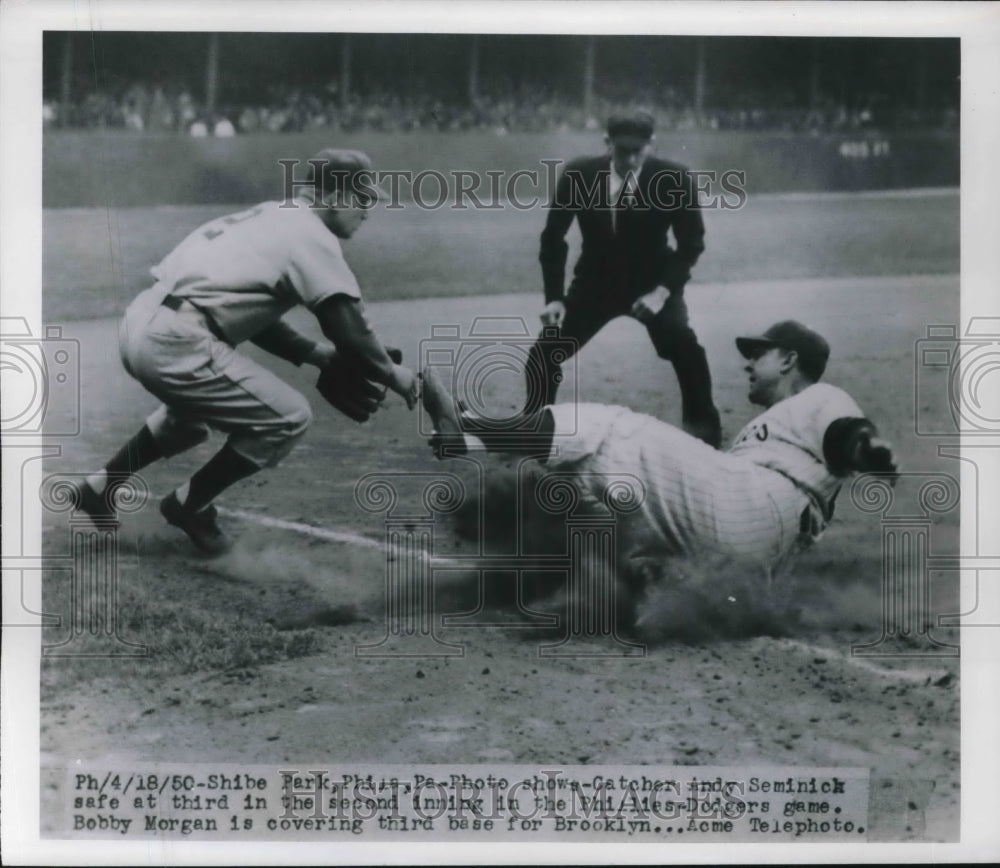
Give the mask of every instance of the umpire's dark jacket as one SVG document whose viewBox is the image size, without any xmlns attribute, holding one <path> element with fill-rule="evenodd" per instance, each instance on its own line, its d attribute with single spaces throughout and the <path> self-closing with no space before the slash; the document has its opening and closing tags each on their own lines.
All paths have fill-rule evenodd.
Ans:
<svg viewBox="0 0 1000 868">
<path fill-rule="evenodd" d="M 621 191 L 609 202 L 610 155 L 577 159 L 569 162 L 559 179 L 541 239 L 540 261 L 542 266 L 546 303 L 563 298 L 568 246 L 564 238 L 575 216 L 578 220 L 582 236 L 582 252 L 576 264 L 570 292 L 575 298 L 626 310 L 636 298 L 662 284 L 673 292 L 681 291 L 704 247 L 704 225 L 690 176 L 684 165 L 648 156 L 639 173 L 635 204 L 618 217 L 619 232 L 614 230 L 614 209 L 623 200 Z M 667 235 L 672 228 L 677 249 L 669 247 Z"/>
</svg>

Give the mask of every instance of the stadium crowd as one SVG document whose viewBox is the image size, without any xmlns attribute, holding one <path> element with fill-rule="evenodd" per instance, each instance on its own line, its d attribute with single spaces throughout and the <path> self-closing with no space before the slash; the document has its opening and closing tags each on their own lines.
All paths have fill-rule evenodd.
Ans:
<svg viewBox="0 0 1000 868">
<path fill-rule="evenodd" d="M 579 103 L 545 87 L 495 87 L 472 98 L 443 97 L 436 88 L 411 88 L 408 94 L 378 88 L 354 89 L 346 100 L 342 99 L 335 82 L 315 90 L 273 85 L 261 99 L 207 109 L 186 88 L 136 83 L 118 91 L 94 89 L 64 106 L 54 99 L 44 102 L 44 123 L 65 128 L 118 128 L 143 132 L 180 132 L 195 136 L 230 136 L 239 134 L 297 132 L 319 127 L 345 131 L 372 130 L 398 133 L 419 130 L 449 131 L 487 129 L 502 135 L 507 132 L 563 129 L 597 129 L 610 111 L 639 106 L 652 111 L 661 130 L 811 131 L 816 133 L 871 129 L 956 128 L 959 116 L 957 106 L 942 105 L 922 110 L 901 105 L 884 93 L 872 92 L 856 100 L 851 107 L 829 97 L 810 107 L 797 104 L 794 93 L 739 91 L 727 94 L 725 105 L 713 105 L 699 112 L 671 86 L 657 92 L 638 91 L 617 100 L 614 93 L 596 93 L 588 112 Z"/>
</svg>

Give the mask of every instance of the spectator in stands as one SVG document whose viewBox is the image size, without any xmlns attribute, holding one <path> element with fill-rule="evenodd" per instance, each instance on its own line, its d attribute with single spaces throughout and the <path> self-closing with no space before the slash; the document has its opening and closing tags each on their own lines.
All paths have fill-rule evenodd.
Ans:
<svg viewBox="0 0 1000 868">
<path fill-rule="evenodd" d="M 142 114 L 133 108 L 126 108 L 124 116 L 124 124 L 125 128 L 133 131 L 140 132 L 144 131 L 145 125 Z"/>
<path fill-rule="evenodd" d="M 506 132 L 564 129 L 600 129 L 600 118 L 611 113 L 616 91 L 621 94 L 620 104 L 633 106 L 640 96 L 647 96 L 659 127 L 666 130 L 804 130 L 813 134 L 873 128 L 890 129 L 958 125 L 958 107 L 942 98 L 921 108 L 891 103 L 888 93 L 872 91 L 855 98 L 853 110 L 828 98 L 815 107 L 796 105 L 796 95 L 787 89 L 734 88 L 719 95 L 719 99 L 696 112 L 673 85 L 630 92 L 616 85 L 603 87 L 585 114 L 578 102 L 548 85 L 519 84 L 507 77 L 495 76 L 483 81 L 474 102 L 457 93 L 447 97 L 438 84 L 417 79 L 406 95 L 359 80 L 345 105 L 335 81 L 311 91 L 273 85 L 258 104 L 229 104 L 224 111 L 234 132 L 296 132 L 324 126 L 347 133 L 365 129 L 387 132 L 422 130 L 454 131 L 476 129 Z M 200 133 L 199 106 L 189 90 L 168 84 L 135 83 L 122 91 L 90 90 L 65 107 L 49 99 L 44 123 L 84 127 L 124 127 L 134 131 Z M 200 118 L 207 135 L 215 132 L 210 118 Z M 225 124 L 219 134 L 230 134 Z"/>
<path fill-rule="evenodd" d="M 153 131 L 171 131 L 176 129 L 176 115 L 162 87 L 157 86 L 153 91 L 150 103 L 148 128 Z"/>
<path fill-rule="evenodd" d="M 123 97 L 123 114 L 124 124 L 126 128 L 141 132 L 147 128 L 150 105 L 150 94 L 148 88 L 141 82 L 136 82 L 127 89 Z"/>
<path fill-rule="evenodd" d="M 240 113 L 237 120 L 237 124 L 239 131 L 245 134 L 256 132 L 260 126 L 260 118 L 258 109 L 247 106 Z"/>
<path fill-rule="evenodd" d="M 188 90 L 183 89 L 177 98 L 176 107 L 176 111 L 177 123 L 180 129 L 186 129 L 196 120 L 198 113 L 198 109 L 192 96 Z"/>
<path fill-rule="evenodd" d="M 187 133 L 194 138 L 204 138 L 208 136 L 208 125 L 206 121 L 203 117 L 199 116 L 190 126 Z"/>
<path fill-rule="evenodd" d="M 220 116 L 214 121 L 213 132 L 213 136 L 217 138 L 229 138 L 235 136 L 236 131 L 232 123 L 224 116 Z"/>
</svg>

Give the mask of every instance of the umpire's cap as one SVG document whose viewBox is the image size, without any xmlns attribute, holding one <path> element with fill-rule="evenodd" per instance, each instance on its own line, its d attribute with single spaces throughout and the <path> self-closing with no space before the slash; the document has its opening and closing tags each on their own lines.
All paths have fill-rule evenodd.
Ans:
<svg viewBox="0 0 1000 868">
<path fill-rule="evenodd" d="M 349 192 L 372 201 L 380 198 L 388 198 L 388 193 L 376 183 L 377 174 L 369 156 L 361 150 L 327 148 L 320 151 L 308 161 L 308 182 L 319 188 L 325 193 L 335 191 Z"/>
<path fill-rule="evenodd" d="M 648 142 L 653 136 L 655 123 L 652 115 L 644 111 L 632 112 L 612 115 L 608 120 L 606 130 L 609 138 L 626 137 L 636 139 L 642 142 Z"/>
<path fill-rule="evenodd" d="M 814 381 L 818 381 L 824 372 L 830 353 L 829 344 L 821 335 L 799 322 L 792 320 L 786 320 L 773 325 L 761 335 L 736 337 L 737 350 L 746 358 L 750 358 L 759 347 L 778 347 L 796 352 L 798 357 L 798 368 Z"/>
</svg>

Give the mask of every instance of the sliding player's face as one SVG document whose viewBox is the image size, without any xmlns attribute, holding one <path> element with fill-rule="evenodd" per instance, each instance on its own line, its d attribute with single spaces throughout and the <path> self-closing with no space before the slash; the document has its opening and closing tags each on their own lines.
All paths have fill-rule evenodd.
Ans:
<svg viewBox="0 0 1000 868">
<path fill-rule="evenodd" d="M 765 344 L 760 344 L 754 347 L 744 367 L 749 380 L 748 400 L 757 406 L 770 407 L 778 400 L 778 387 L 790 365 L 789 351 L 778 347 Z"/>
</svg>

